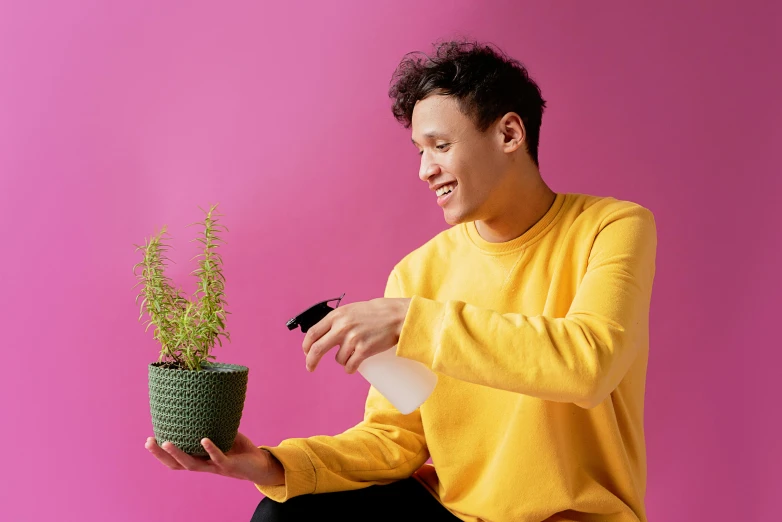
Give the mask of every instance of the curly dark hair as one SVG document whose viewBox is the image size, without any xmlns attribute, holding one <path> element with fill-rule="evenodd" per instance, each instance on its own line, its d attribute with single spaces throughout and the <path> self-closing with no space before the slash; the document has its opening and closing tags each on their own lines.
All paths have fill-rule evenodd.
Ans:
<svg viewBox="0 0 782 522">
<path fill-rule="evenodd" d="M 542 116 L 546 103 L 537 84 L 533 81 L 524 65 L 492 45 L 466 41 L 450 41 L 436 44 L 433 56 L 418 52 L 407 53 L 392 76 L 389 97 L 394 99 L 392 110 L 395 118 L 407 128 L 411 126 L 413 109 L 417 102 L 433 94 L 454 96 L 462 112 L 471 118 L 481 132 L 486 131 L 491 124 L 508 112 L 514 112 L 519 115 L 525 127 L 527 150 L 535 164 L 538 165 L 538 148 Z"/>
</svg>

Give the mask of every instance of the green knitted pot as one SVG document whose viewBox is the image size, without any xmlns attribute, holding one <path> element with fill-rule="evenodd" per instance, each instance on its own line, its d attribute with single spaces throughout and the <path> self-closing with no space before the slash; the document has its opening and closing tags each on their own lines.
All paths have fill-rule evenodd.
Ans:
<svg viewBox="0 0 782 522">
<path fill-rule="evenodd" d="M 158 444 L 169 441 L 186 453 L 195 456 L 208 456 L 200 441 L 204 438 L 210 438 L 222 452 L 227 452 L 232 446 L 239 428 L 247 387 L 248 367 L 222 363 L 210 363 L 202 367 L 202 372 L 178 368 L 169 363 L 151 363 L 149 367 L 149 393 L 153 430 Z"/>
</svg>

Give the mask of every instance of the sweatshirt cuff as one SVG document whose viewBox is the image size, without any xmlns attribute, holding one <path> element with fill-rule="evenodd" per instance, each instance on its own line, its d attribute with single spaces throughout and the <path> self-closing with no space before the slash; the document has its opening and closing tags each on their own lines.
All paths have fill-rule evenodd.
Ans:
<svg viewBox="0 0 782 522">
<path fill-rule="evenodd" d="M 397 355 L 420 362 L 432 369 L 432 367 L 440 341 L 442 324 L 444 319 L 445 304 L 418 296 L 411 297 L 409 309 L 404 321 L 397 346 Z"/>
<path fill-rule="evenodd" d="M 267 450 L 279 460 L 284 468 L 285 485 L 264 486 L 255 484 L 257 489 L 266 496 L 277 502 L 283 502 L 293 497 L 313 493 L 316 486 L 316 476 L 314 467 L 309 457 L 303 449 L 283 442 L 279 447 L 260 446 L 261 449 Z"/>
</svg>

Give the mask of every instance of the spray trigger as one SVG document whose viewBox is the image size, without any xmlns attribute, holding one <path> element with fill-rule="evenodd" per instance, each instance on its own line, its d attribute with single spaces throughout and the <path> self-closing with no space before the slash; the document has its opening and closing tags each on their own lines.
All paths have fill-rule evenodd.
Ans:
<svg viewBox="0 0 782 522">
<path fill-rule="evenodd" d="M 306 333 L 310 328 L 324 318 L 330 312 L 338 307 L 345 294 L 343 293 L 340 297 L 327 300 L 318 303 L 312 306 L 288 321 L 286 325 L 289 330 L 294 330 L 297 326 L 301 327 L 302 332 Z M 333 308 L 327 304 L 333 301 L 337 301 L 337 305 Z"/>
</svg>

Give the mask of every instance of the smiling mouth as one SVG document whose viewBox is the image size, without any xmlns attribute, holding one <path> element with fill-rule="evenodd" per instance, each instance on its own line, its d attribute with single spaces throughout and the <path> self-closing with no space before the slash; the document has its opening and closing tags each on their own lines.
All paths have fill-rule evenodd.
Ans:
<svg viewBox="0 0 782 522">
<path fill-rule="evenodd" d="M 445 195 L 449 194 L 455 189 L 456 185 L 456 183 L 452 183 L 439 188 L 436 190 L 436 194 L 438 198 Z"/>
</svg>

